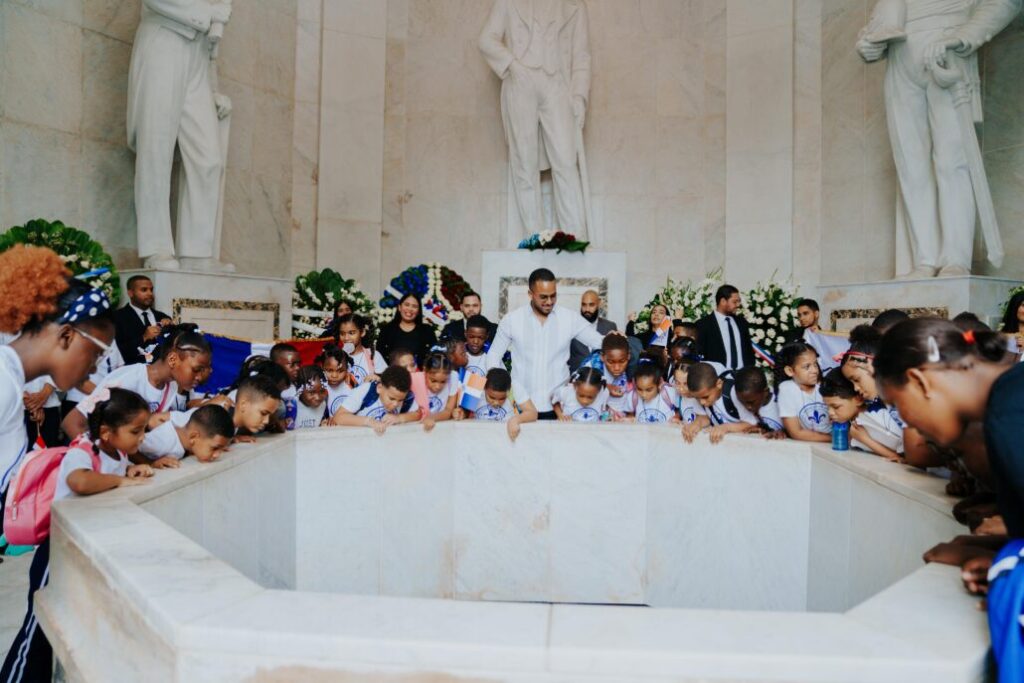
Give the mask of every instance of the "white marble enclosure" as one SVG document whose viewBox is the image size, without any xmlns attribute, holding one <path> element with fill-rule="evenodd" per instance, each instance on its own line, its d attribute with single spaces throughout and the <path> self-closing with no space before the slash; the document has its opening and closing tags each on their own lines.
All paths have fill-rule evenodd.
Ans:
<svg viewBox="0 0 1024 683">
<path fill-rule="evenodd" d="M 515 446 L 494 425 L 441 425 L 429 436 L 414 428 L 392 430 L 383 439 L 361 430 L 322 430 L 239 447 L 218 464 L 163 471 L 147 486 L 56 505 L 50 586 L 39 595 L 40 619 L 71 680 L 224 681 L 351 680 L 624 681 L 742 680 L 973 681 L 980 677 L 988 644 L 984 617 L 961 590 L 955 568 L 920 565 L 921 551 L 958 531 L 940 480 L 857 453 L 841 456 L 803 444 L 735 438 L 720 446 L 683 444 L 675 430 L 631 426 L 527 425 Z M 526 604 L 522 602 L 647 604 L 653 607 Z"/>
</svg>

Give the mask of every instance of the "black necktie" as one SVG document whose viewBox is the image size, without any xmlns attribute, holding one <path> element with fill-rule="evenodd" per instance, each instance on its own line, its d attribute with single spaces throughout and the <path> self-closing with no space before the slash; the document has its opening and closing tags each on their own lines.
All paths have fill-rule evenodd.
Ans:
<svg viewBox="0 0 1024 683">
<path fill-rule="evenodd" d="M 731 317 L 727 316 L 726 319 L 729 336 L 730 351 L 729 356 L 731 361 L 730 366 L 731 369 L 736 369 L 739 367 L 737 342 L 734 330 L 735 324 Z"/>
<path fill-rule="evenodd" d="M 147 328 L 153 325 L 149 311 L 143 311 L 142 314 L 144 324 Z"/>
</svg>

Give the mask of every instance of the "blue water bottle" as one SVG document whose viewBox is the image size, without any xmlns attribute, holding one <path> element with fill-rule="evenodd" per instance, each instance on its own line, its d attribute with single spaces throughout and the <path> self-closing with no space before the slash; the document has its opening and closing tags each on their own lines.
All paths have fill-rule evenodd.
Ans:
<svg viewBox="0 0 1024 683">
<path fill-rule="evenodd" d="M 832 449 L 835 451 L 847 451 L 850 449 L 849 436 L 850 422 L 841 423 L 833 422 L 832 427 Z"/>
</svg>

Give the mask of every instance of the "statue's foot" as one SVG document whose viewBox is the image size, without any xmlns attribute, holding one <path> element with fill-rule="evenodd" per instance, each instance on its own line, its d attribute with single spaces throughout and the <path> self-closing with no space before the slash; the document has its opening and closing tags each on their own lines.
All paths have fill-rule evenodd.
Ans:
<svg viewBox="0 0 1024 683">
<path fill-rule="evenodd" d="M 180 262 L 171 254 L 163 253 L 153 255 L 145 259 L 144 266 L 147 269 L 162 270 L 180 270 Z"/>
<path fill-rule="evenodd" d="M 962 266 L 953 265 L 949 265 L 942 268 L 938 273 L 938 277 L 963 277 L 970 276 L 971 274 L 970 270 Z"/>
<path fill-rule="evenodd" d="M 185 269 L 213 273 L 233 273 L 237 270 L 234 265 L 230 263 L 222 262 L 217 259 L 211 258 L 201 258 L 183 257 L 180 262 Z"/>
<path fill-rule="evenodd" d="M 926 266 L 920 266 L 909 272 L 897 277 L 896 280 L 912 280 L 933 278 L 936 274 L 936 270 L 934 267 Z"/>
</svg>

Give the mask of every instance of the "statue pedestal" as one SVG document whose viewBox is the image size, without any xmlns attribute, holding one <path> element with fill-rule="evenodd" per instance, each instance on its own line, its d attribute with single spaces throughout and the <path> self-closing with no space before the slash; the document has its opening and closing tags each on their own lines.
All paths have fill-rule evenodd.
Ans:
<svg viewBox="0 0 1024 683">
<path fill-rule="evenodd" d="M 822 324 L 841 331 L 872 320 L 878 313 L 891 308 L 905 310 L 913 315 L 931 314 L 951 318 L 964 311 L 973 312 L 992 327 L 997 326 L 1001 317 L 1003 304 L 1008 300 L 1010 289 L 1022 283 L 1015 280 L 976 276 L 825 285 L 817 287 L 817 297 L 822 310 Z"/>
<path fill-rule="evenodd" d="M 516 249 L 508 250 L 484 251 L 482 255 L 482 277 L 481 292 L 484 315 L 493 321 L 498 321 L 509 311 L 527 303 L 528 277 L 533 270 L 544 267 L 552 270 L 558 279 L 558 305 L 578 311 L 582 294 L 589 289 L 598 290 L 606 306 L 602 316 L 614 321 L 621 327 L 626 323 L 626 284 L 627 258 L 625 253 L 594 251 L 582 253 L 557 253 L 553 250 L 532 251 Z"/>
<path fill-rule="evenodd" d="M 177 271 L 143 269 L 120 272 L 123 286 L 132 275 L 145 275 L 153 281 L 156 295 L 156 308 L 172 316 L 176 321 L 197 323 L 203 331 L 255 340 L 268 340 L 290 336 L 292 281 L 286 279 L 237 274 L 219 274 L 182 270 Z M 127 301 L 126 293 L 122 300 Z"/>
</svg>

